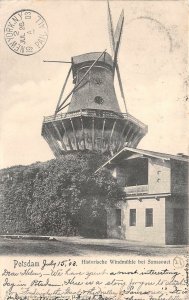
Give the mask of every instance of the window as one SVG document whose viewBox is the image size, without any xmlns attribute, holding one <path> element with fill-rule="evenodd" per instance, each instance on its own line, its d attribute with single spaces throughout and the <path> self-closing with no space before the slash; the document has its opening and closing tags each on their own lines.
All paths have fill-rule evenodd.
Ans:
<svg viewBox="0 0 189 300">
<path fill-rule="evenodd" d="M 100 104 L 98 105 L 103 104 L 104 101 L 102 97 L 98 96 L 97 95 L 94 99 L 95 103 Z"/>
<path fill-rule="evenodd" d="M 130 209 L 130 226 L 136 226 L 136 209 Z"/>
<path fill-rule="evenodd" d="M 152 208 L 148 208 L 147 210 L 146 208 L 146 227 L 152 227 L 153 225 L 153 209 Z"/>
<path fill-rule="evenodd" d="M 116 224 L 117 226 L 121 226 L 121 209 L 116 209 Z"/>
</svg>

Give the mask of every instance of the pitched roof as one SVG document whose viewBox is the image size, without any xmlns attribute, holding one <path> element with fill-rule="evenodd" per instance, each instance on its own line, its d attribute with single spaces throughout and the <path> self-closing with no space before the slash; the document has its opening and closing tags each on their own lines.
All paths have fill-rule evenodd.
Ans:
<svg viewBox="0 0 189 300">
<path fill-rule="evenodd" d="M 97 170 L 96 172 L 98 171 L 107 165 L 113 163 L 119 162 L 123 160 L 126 160 L 134 154 L 138 154 L 144 157 L 151 157 L 164 160 L 168 160 L 172 159 L 189 163 L 189 156 L 181 154 L 178 154 L 176 155 L 164 153 L 141 149 L 135 148 L 126 147 L 126 146 L 122 149 L 112 157 Z"/>
<path fill-rule="evenodd" d="M 88 53 L 85 53 L 80 55 L 74 56 L 72 57 L 72 61 L 73 65 L 76 65 L 88 62 L 93 62 L 99 57 L 102 52 L 92 52 Z M 102 62 L 109 65 L 113 68 L 113 61 L 111 55 L 109 53 L 105 52 L 103 56 L 97 61 Z"/>
</svg>

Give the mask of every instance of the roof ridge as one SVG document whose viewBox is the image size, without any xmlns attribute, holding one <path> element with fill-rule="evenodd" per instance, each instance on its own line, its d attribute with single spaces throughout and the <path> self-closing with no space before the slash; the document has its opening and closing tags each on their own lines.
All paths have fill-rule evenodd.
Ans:
<svg viewBox="0 0 189 300">
<path fill-rule="evenodd" d="M 153 150 L 148 150 L 139 148 L 135 148 L 137 149 L 143 151 L 152 152 L 153 153 L 165 155 L 173 156 L 178 157 L 183 157 L 177 154 L 174 154 L 162 152 L 158 152 Z M 189 159 L 189 156 L 188 155 L 183 153 L 183 155 L 187 156 Z M 134 148 L 130 148 L 132 149 L 134 149 Z M 131 147 L 127 147 L 129 148 Z"/>
</svg>

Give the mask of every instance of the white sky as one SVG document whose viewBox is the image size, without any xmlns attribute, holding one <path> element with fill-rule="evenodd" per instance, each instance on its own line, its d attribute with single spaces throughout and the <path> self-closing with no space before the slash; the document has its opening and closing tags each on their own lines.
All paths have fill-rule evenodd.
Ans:
<svg viewBox="0 0 189 300">
<path fill-rule="evenodd" d="M 0 91 L 0 103 L 1 119 L 0 124 L 1 168 L 18 164 L 28 164 L 38 161 L 43 161 L 53 158 L 51 151 L 41 136 L 41 129 L 43 117 L 53 114 L 69 66 L 63 64 L 43 63 L 43 60 L 70 60 L 71 56 L 94 51 L 110 51 L 107 21 L 107 5 L 105 1 L 22 1 L 0 1 L 0 68 L 1 72 Z M 137 147 L 146 149 L 175 154 L 179 152 L 188 153 L 188 125 L 186 105 L 187 69 L 187 36 L 188 32 L 187 15 L 188 8 L 184 1 L 111 1 L 110 3 L 114 22 L 115 24 L 123 7 L 125 14 L 125 20 L 124 29 L 119 56 L 119 64 L 129 112 L 148 125 L 149 131 Z M 14 12 L 23 8 L 36 10 L 45 18 L 49 29 L 49 35 L 47 43 L 41 51 L 31 56 L 25 56 L 19 55 L 10 50 L 6 44 L 3 36 L 4 26 L 7 20 Z M 124 107 L 120 100 L 120 107 Z"/>
</svg>

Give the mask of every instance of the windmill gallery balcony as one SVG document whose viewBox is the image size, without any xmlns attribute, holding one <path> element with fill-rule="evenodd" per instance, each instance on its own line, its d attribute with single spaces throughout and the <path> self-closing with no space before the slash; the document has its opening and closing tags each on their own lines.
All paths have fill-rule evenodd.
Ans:
<svg viewBox="0 0 189 300">
<path fill-rule="evenodd" d="M 147 130 L 147 126 L 142 122 L 137 119 L 130 114 L 128 113 L 117 113 L 110 111 L 104 110 L 86 109 L 80 109 L 82 110 L 74 111 L 75 112 L 62 113 L 55 115 L 44 117 L 44 123 L 51 121 L 55 121 L 72 117 L 85 116 L 93 117 L 106 118 L 116 118 L 116 116 L 119 120 L 121 118 L 129 120 L 138 125 L 143 129 L 144 129 L 146 134 Z"/>
<path fill-rule="evenodd" d="M 147 132 L 147 127 L 146 125 L 129 114 L 118 113 L 108 110 L 86 109 L 80 109 L 80 110 L 44 117 L 42 129 L 42 136 L 44 137 L 54 153 L 55 157 L 57 157 L 68 151 L 81 150 L 93 150 L 103 152 L 109 151 L 112 154 L 118 151 L 126 144 L 135 147 Z"/>
</svg>

